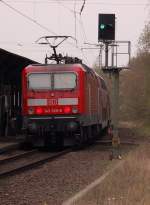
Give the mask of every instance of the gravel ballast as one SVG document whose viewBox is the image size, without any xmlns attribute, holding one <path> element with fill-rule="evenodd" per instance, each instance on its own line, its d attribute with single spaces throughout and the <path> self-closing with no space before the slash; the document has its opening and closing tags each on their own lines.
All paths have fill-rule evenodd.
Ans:
<svg viewBox="0 0 150 205">
<path fill-rule="evenodd" d="M 0 200 L 1 204 L 8 205 L 61 205 L 63 201 L 64 201 L 71 197 L 99 177 L 108 170 L 110 166 L 117 163 L 117 160 L 109 161 L 110 148 L 106 146 L 99 145 L 87 148 L 84 150 L 70 153 L 60 158 L 55 161 L 47 163 L 41 167 L 28 171 L 16 176 L 11 177 L 7 179 L 0 181 Z M 122 151 L 131 150 L 126 148 L 124 145 Z"/>
</svg>

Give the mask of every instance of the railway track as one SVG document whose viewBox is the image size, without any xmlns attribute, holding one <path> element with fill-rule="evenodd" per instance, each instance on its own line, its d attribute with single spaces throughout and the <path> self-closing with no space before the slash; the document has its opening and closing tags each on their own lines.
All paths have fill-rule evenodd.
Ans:
<svg viewBox="0 0 150 205">
<path fill-rule="evenodd" d="M 2 178 L 10 176 L 21 173 L 30 169 L 36 168 L 37 167 L 47 162 L 49 162 L 55 160 L 60 157 L 72 151 L 71 149 L 66 149 L 63 151 L 55 153 L 45 152 L 40 152 L 37 150 L 33 150 L 19 154 L 3 159 L 0 160 L 0 178 Z"/>
<path fill-rule="evenodd" d="M 49 152 L 45 152 L 39 151 L 36 149 L 28 151 L 15 150 L 6 152 L 6 153 L 0 155 L 0 179 L 6 177 L 21 173 L 27 170 L 29 170 L 37 167 L 47 162 L 53 161 L 54 160 L 72 151 L 72 148 L 67 148 L 63 151 L 54 153 Z M 89 145 L 85 147 L 86 149 Z"/>
<path fill-rule="evenodd" d="M 53 161 L 54 160 L 72 151 L 73 150 L 68 148 L 63 151 L 55 153 L 45 152 L 41 152 L 36 149 L 29 151 L 24 151 L 26 152 L 20 151 L 14 151 L 14 153 L 8 153 L 0 155 L 0 178 L 2 178 L 14 175 L 25 171 L 39 166 L 47 162 Z M 95 145 L 97 144 L 113 146 L 111 144 L 111 140 L 98 140 L 94 143 Z M 127 144 L 136 145 L 138 144 L 133 141 L 125 141 L 121 143 L 123 144 Z"/>
<path fill-rule="evenodd" d="M 10 151 L 12 152 L 8 153 L 10 152 L 0 155 L 0 166 L 2 165 L 18 159 L 21 158 L 30 156 L 38 151 L 35 149 L 33 150 L 28 151 L 14 150 L 14 152 Z"/>
</svg>

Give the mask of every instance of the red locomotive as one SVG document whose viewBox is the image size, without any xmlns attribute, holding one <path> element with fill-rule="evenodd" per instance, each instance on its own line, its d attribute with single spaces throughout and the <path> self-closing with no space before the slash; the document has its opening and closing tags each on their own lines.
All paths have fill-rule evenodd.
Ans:
<svg viewBox="0 0 150 205">
<path fill-rule="evenodd" d="M 106 128 L 110 121 L 110 105 L 108 92 L 104 81 L 95 71 L 83 64 L 38 64 L 36 65 L 30 65 L 23 70 L 22 75 L 22 102 L 23 126 L 26 133 L 26 141 L 34 143 L 41 143 L 46 145 L 52 145 L 61 148 L 64 144 L 71 143 L 75 145 L 80 146 L 88 141 L 92 141 L 94 137 L 98 135 L 102 129 Z"/>
</svg>

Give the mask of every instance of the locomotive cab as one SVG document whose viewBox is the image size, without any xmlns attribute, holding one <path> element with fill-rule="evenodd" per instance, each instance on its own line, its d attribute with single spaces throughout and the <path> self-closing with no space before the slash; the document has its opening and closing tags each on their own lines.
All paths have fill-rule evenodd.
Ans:
<svg viewBox="0 0 150 205">
<path fill-rule="evenodd" d="M 56 138 L 56 135 L 63 135 L 59 138 L 64 138 L 63 136 L 74 132 L 78 132 L 79 126 L 78 116 L 83 112 L 82 100 L 83 88 L 82 90 L 83 83 L 82 74 L 82 70 L 78 69 L 72 69 L 62 66 L 53 65 L 49 66 L 33 66 L 33 65 L 24 69 L 23 74 L 23 107 L 24 125 L 24 129 L 28 138 L 37 138 L 31 141 L 38 141 L 38 139 L 42 139 L 48 143 L 47 141 L 58 141 L 51 138 Z"/>
<path fill-rule="evenodd" d="M 58 64 L 56 65 L 30 65 L 23 70 L 22 77 L 22 97 L 23 107 L 22 111 L 23 117 L 23 128 L 26 134 L 26 141 L 30 141 L 34 144 L 51 145 L 62 147 L 65 139 L 65 144 L 78 144 L 79 146 L 92 136 L 92 132 L 93 128 L 95 133 L 100 130 L 104 122 L 107 126 L 109 119 L 107 96 L 104 96 L 104 93 L 100 84 L 100 78 L 89 68 L 85 67 L 81 64 Z"/>
</svg>

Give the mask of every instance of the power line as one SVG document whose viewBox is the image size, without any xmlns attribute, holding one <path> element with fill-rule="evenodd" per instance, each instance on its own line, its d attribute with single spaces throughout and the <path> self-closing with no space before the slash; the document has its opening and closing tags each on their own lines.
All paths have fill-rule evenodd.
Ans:
<svg viewBox="0 0 150 205">
<path fill-rule="evenodd" d="M 81 15 L 80 15 L 80 19 L 78 19 L 77 15 L 75 14 L 81 14 L 79 13 L 81 12 L 77 12 L 75 8 L 75 7 L 74 5 L 74 10 L 69 8 L 70 7 L 65 6 L 61 1 L 62 0 L 54 0 L 61 5 L 63 7 L 69 11 L 74 15 L 75 21 L 75 39 L 76 37 L 76 21 L 78 21 L 81 26 L 83 31 L 83 37 L 84 35 L 83 39 L 84 37 L 84 41 L 86 37 L 84 36 L 86 36 L 83 25 L 83 22 L 80 20 L 81 19 Z M 77 0 L 75 1 L 77 4 Z"/>
<path fill-rule="evenodd" d="M 28 20 L 37 25 L 41 28 L 53 34 L 54 35 L 58 35 L 56 33 L 45 26 L 41 24 L 37 21 L 29 16 L 28 16 L 22 12 L 15 8 L 9 4 L 2 0 L 0 0 L 0 2 L 4 4 L 4 5 L 8 7 L 12 10 Z M 77 47 L 77 43 L 76 41 L 76 45 L 70 42 L 65 42 L 68 44 L 80 50 L 78 46 Z"/>
<path fill-rule="evenodd" d="M 78 0 L 74 0 L 74 7 L 75 8 L 71 9 L 67 6 L 62 3 L 61 0 L 55 0 L 56 2 L 66 9 L 73 14 L 74 18 L 74 36 L 76 40 L 76 47 L 78 48 L 77 33 L 77 19 L 79 21 L 77 18 L 77 14 L 78 14 L 80 13 L 76 11 L 76 1 Z"/>
<path fill-rule="evenodd" d="M 22 12 L 15 8 L 9 4 L 2 0 L 0 0 L 1 4 L 2 3 L 17 13 L 23 17 L 27 19 L 33 23 L 37 25 L 41 28 L 49 32 L 54 35 L 59 35 L 53 31 L 40 23 L 34 19 L 28 16 Z M 72 43 L 68 42 L 67 43 L 69 44 L 75 47 L 76 47 L 76 45 Z"/>
<path fill-rule="evenodd" d="M 55 2 L 56 2 L 66 9 L 70 11 L 70 12 L 74 14 L 74 10 L 70 9 L 69 7 L 65 5 L 59 0 L 55 0 Z M 49 0 L 49 1 L 50 1 L 51 0 Z"/>
<path fill-rule="evenodd" d="M 144 3 L 113 3 L 101 2 L 92 0 L 88 0 L 87 3 L 88 4 L 94 4 L 92 5 L 97 4 L 104 5 L 119 6 L 145 6 L 146 2 Z M 55 4 L 56 2 L 56 0 L 44 0 L 46 1 L 42 0 L 44 1 L 39 0 L 35 1 L 31 0 L 32 1 L 18 0 L 13 0 L 13 3 L 36 3 L 34 2 L 39 3 L 46 3 Z M 73 5 L 74 1 L 75 0 L 63 0 L 63 3 L 65 2 L 68 3 L 72 3 Z M 84 1 L 82 0 L 76 0 L 78 2 L 76 3 L 80 3 Z M 7 2 L 11 2 L 12 4 L 12 1 L 8 0 L 7 1 Z M 58 0 L 61 4 L 62 2 L 61 0 Z"/>
<path fill-rule="evenodd" d="M 83 8 L 84 10 L 86 0 L 84 0 L 83 4 L 80 11 L 80 16 L 82 14 Z"/>
<path fill-rule="evenodd" d="M 2 3 L 17 13 L 27 19 L 40 27 L 45 30 L 53 34 L 54 35 L 58 35 L 56 33 L 45 26 L 39 23 L 39 22 L 32 18 L 23 13 L 17 9 L 13 7 L 9 4 L 2 0 L 0 0 L 1 4 Z"/>
<path fill-rule="evenodd" d="M 79 21 L 81 29 L 82 29 L 83 37 L 84 42 L 88 41 L 87 40 L 87 38 L 84 26 L 81 15 L 80 18 L 80 20 Z"/>
<path fill-rule="evenodd" d="M 77 22 L 76 9 L 76 0 L 74 2 L 74 27 L 75 37 L 76 39 L 77 33 Z"/>
<path fill-rule="evenodd" d="M 69 8 L 70 7 L 65 6 L 61 1 L 62 0 L 54 0 L 61 5 L 63 7 L 73 14 L 75 19 L 75 37 L 76 39 L 76 34 L 77 24 L 76 26 L 77 22 L 78 21 L 81 28 L 82 28 L 83 38 L 84 42 L 87 41 L 86 35 L 82 20 L 81 15 L 80 16 L 80 20 L 76 14 L 80 14 L 80 12 L 77 12 L 75 8 L 75 7 L 74 5 L 74 10 Z M 77 4 L 77 0 L 75 1 Z M 81 1 L 86 1 L 84 0 L 83 0 Z"/>
<path fill-rule="evenodd" d="M 84 27 L 83 22 L 81 16 L 82 15 L 80 15 L 80 19 L 79 20 L 76 14 L 80 14 L 80 13 L 81 12 L 77 12 L 75 9 L 75 6 L 74 9 L 75 10 L 68 8 L 70 7 L 65 6 L 61 1 L 62 0 L 54 0 L 61 5 L 63 7 L 72 13 L 73 13 L 75 20 L 75 38 L 76 36 L 76 21 L 78 21 L 80 25 L 81 29 L 82 27 L 83 38 L 84 42 L 87 41 L 86 33 Z M 84 4 L 81 6 L 84 6 L 85 5 L 85 0 L 81 0 L 84 1 Z M 77 2 L 77 0 L 76 0 L 76 4 Z"/>
</svg>

